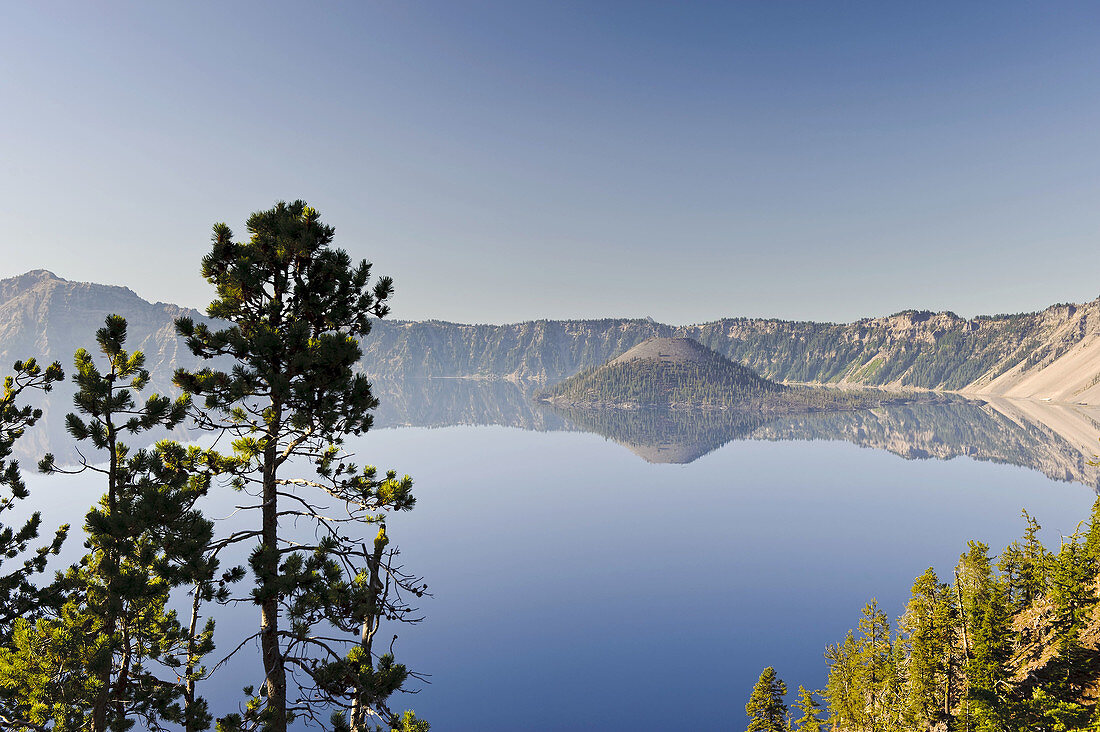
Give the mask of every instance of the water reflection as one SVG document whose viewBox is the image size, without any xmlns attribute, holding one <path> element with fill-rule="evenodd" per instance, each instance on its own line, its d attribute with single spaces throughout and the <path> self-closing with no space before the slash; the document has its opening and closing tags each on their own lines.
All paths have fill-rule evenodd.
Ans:
<svg viewBox="0 0 1100 732">
<path fill-rule="evenodd" d="M 991 399 L 971 400 L 958 396 L 865 410 L 784 415 L 766 415 L 719 411 L 695 412 L 596 410 L 558 408 L 532 399 L 538 385 L 500 380 L 443 379 L 377 381 L 374 388 L 382 403 L 376 413 L 375 427 L 441 427 L 461 425 L 499 425 L 537 431 L 580 431 L 598 434 L 652 463 L 690 463 L 734 440 L 803 441 L 826 440 L 849 442 L 864 447 L 887 451 L 907 459 L 947 460 L 960 456 L 1030 468 L 1055 480 L 1081 483 L 1100 491 L 1100 468 L 1088 463 L 1100 449 L 1100 408 L 1023 400 Z M 45 417 L 18 445 L 19 456 L 25 461 L 37 460 L 45 452 L 54 452 L 60 461 L 75 457 L 72 440 L 65 431 L 64 414 L 71 409 L 71 394 L 59 389 L 42 402 Z M 191 436 L 182 429 L 170 436 L 186 440 Z"/>
<path fill-rule="evenodd" d="M 503 425 L 538 431 L 575 430 L 596 433 L 623 446 L 651 463 L 690 463 L 734 440 L 804 441 L 839 440 L 870 448 L 888 451 L 906 459 L 951 459 L 959 456 L 1026 467 L 1059 481 L 1078 482 L 1100 490 L 1100 468 L 1088 464 L 1100 447 L 1100 407 L 1002 399 L 969 400 L 958 395 L 866 410 L 767 416 L 726 411 L 690 412 L 562 409 L 532 400 L 535 387 L 501 380 L 420 379 L 375 384 L 382 402 L 375 426 Z"/>
<path fill-rule="evenodd" d="M 422 603 L 428 620 L 414 629 L 397 628 L 399 659 L 433 676 L 421 695 L 399 700 L 444 729 L 506 732 L 521 718 L 528 728 L 544 730 L 727 729 L 764 665 L 775 665 L 789 684 L 818 688 L 825 683 L 822 650 L 853 625 L 864 602 L 875 596 L 894 617 L 904 609 L 911 580 L 931 564 L 947 577 L 967 539 L 978 538 L 998 550 L 1020 535 L 1022 506 L 1041 519 L 1048 547 L 1088 516 L 1092 496 L 1077 486 L 1056 486 L 1039 475 L 1100 486 L 1095 468 L 1086 465 L 1100 430 L 1097 410 L 1030 402 L 945 400 L 855 412 L 782 415 L 555 411 L 531 400 L 532 387 L 508 382 L 441 379 L 376 384 L 382 402 L 373 431 L 347 444 L 364 461 L 411 472 L 416 480 L 417 510 L 390 523 L 409 566 L 426 577 L 434 597 Z M 97 476 L 29 476 L 35 504 L 47 526 L 80 521 L 84 510 L 103 490 Z M 254 645 L 247 645 L 202 688 L 219 714 L 237 708 L 241 687 L 262 672 Z M 251 603 L 217 608 L 220 657 L 255 629 L 257 614 Z M 56 394 L 33 445 L 72 454 L 62 423 L 71 398 Z M 219 487 L 204 508 L 211 517 L 233 516 L 240 494 Z M 946 461 L 958 455 L 1027 467 L 1033 471 L 995 470 L 971 461 Z M 75 561 L 83 549 L 72 540 L 60 561 Z M 457 425 L 500 425 L 522 429 L 469 429 Z M 662 697 L 679 700 L 672 706 L 646 703 Z M 566 702 L 547 704 L 547 688 Z M 218 527 L 231 532 L 239 514 Z M 887 452 L 920 462 L 902 463 Z"/>
</svg>

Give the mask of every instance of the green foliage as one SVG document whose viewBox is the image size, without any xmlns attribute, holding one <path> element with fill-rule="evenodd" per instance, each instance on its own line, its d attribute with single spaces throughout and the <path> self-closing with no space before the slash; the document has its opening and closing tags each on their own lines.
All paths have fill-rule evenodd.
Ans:
<svg viewBox="0 0 1100 732">
<path fill-rule="evenodd" d="M 955 670 L 952 660 L 952 648 L 958 620 L 958 611 L 952 587 L 940 582 L 933 569 L 929 569 L 915 580 L 906 611 L 898 623 L 905 636 L 903 642 L 908 657 L 903 666 L 907 677 L 903 695 L 904 721 L 916 729 L 947 723 L 947 710 L 954 705 L 957 695 L 952 689 L 952 680 Z"/>
<path fill-rule="evenodd" d="M 20 527 L 0 525 L 0 560 L 23 559 L 13 570 L 10 566 L 0 570 L 0 641 L 7 639 L 12 631 L 12 624 L 17 618 L 36 615 L 46 598 L 41 590 L 32 585 L 32 577 L 44 570 L 49 556 L 57 553 L 67 533 L 67 525 L 59 528 L 50 542 L 26 554 L 32 543 L 40 536 L 41 514 L 35 511 Z M 49 392 L 54 384 L 64 378 L 60 364 L 56 362 L 44 369 L 33 358 L 14 363 L 14 374 L 5 378 L 0 403 L 0 483 L 8 494 L 0 496 L 0 516 L 16 508 L 19 501 L 30 496 L 17 460 L 10 460 L 16 441 L 41 418 L 42 410 L 18 403 L 20 398 L 27 390 Z"/>
<path fill-rule="evenodd" d="M 1025 511 L 1026 530 L 1022 541 L 1011 544 L 995 564 L 987 545 L 973 540 L 959 559 L 952 584 L 941 583 L 931 567 L 914 580 L 910 602 L 898 623 L 899 633 L 892 637 L 889 621 L 873 601 L 865 607 L 856 632 L 850 630 L 843 641 L 825 649 L 829 672 L 824 694 L 835 730 L 889 732 L 974 730 L 978 732 L 1078 731 L 1100 729 L 1100 709 L 1091 692 L 1097 678 L 1096 613 L 1100 539 L 1100 499 L 1096 500 L 1089 525 L 1064 538 L 1058 554 L 1052 554 L 1038 541 L 1039 524 Z"/>
<path fill-rule="evenodd" d="M 966 716 L 973 721 L 974 728 L 981 731 L 1001 730 L 1004 722 L 1003 714 L 1007 707 L 1005 691 L 1008 675 L 1005 665 L 1010 655 L 1009 615 L 1005 595 L 1004 583 L 995 577 L 988 546 L 980 542 L 970 541 L 968 551 L 961 556 L 956 571 L 956 581 L 966 658 L 967 695 Z"/>
<path fill-rule="evenodd" d="M 830 670 L 825 695 L 834 718 L 841 724 L 854 728 L 885 730 L 900 729 L 906 706 L 903 700 L 904 686 L 902 645 L 892 634 L 888 617 L 878 608 L 877 601 L 873 600 L 864 607 L 858 627 L 859 636 L 849 632 L 844 642 L 827 648 L 826 657 Z"/>
<path fill-rule="evenodd" d="M 785 683 L 778 678 L 773 667 L 767 667 L 762 672 L 753 690 L 745 709 L 750 721 L 746 732 L 788 732 L 787 708 L 783 700 L 788 691 Z"/>
<path fill-rule="evenodd" d="M 1089 722 L 1097 721 L 1092 709 L 1086 705 L 1061 699 L 1040 688 L 1034 691 L 1033 695 L 1016 706 L 1012 725 L 1014 729 L 1042 732 L 1081 732 L 1098 728 Z"/>
<path fill-rule="evenodd" d="M 1045 594 L 1049 585 L 1050 572 L 1054 562 L 1053 556 L 1038 539 L 1038 533 L 1041 528 L 1037 521 L 1025 510 L 1021 512 L 1027 524 L 1023 542 L 1014 542 L 1003 551 L 997 564 L 1006 582 L 1007 599 L 1013 612 L 1017 612 L 1033 604 Z"/>
<path fill-rule="evenodd" d="M 291 720 L 289 694 L 301 699 L 298 714 L 317 726 L 345 724 L 361 732 L 373 717 L 398 728 L 404 718 L 387 707 L 387 699 L 405 684 L 411 673 L 389 654 L 374 650 L 374 638 L 382 619 L 415 620 L 414 610 L 401 598 L 422 597 L 427 585 L 400 570 L 386 533 L 386 515 L 414 507 L 410 478 L 355 465 L 341 448 L 344 437 L 369 430 L 377 402 L 367 378 L 357 371 L 361 354 L 359 341 L 370 332 L 373 320 L 387 315 L 393 281 L 383 276 L 370 285 L 370 263 L 353 264 L 345 251 L 331 247 L 335 231 L 302 201 L 255 213 L 248 219 L 249 240 L 237 243 L 226 224 L 215 225 L 212 250 L 202 261 L 202 274 L 218 292 L 206 313 L 230 324 L 219 331 L 182 317 L 176 327 L 196 357 L 232 360 L 231 370 L 177 371 L 174 381 L 201 405 L 200 427 L 230 436 L 233 453 L 223 458 L 237 488 L 257 497 L 258 525 L 225 541 L 257 541 L 248 561 L 254 579 L 248 598 L 260 608 L 260 641 L 263 669 L 242 713 L 219 720 L 219 730 L 256 729 L 284 732 Z M 378 524 L 374 546 L 364 546 L 355 532 L 344 533 L 345 525 Z M 315 542 L 290 543 L 291 522 L 315 527 Z M 311 462 L 311 477 L 286 477 L 290 467 L 300 476 Z M 327 512 L 323 506 L 334 499 L 341 512 Z"/>
<path fill-rule="evenodd" d="M 1079 647 L 1079 634 L 1091 617 L 1093 608 L 1097 600 L 1095 584 L 1098 570 L 1097 558 L 1091 551 L 1079 531 L 1065 541 L 1054 559 L 1049 579 L 1050 593 L 1055 609 L 1054 620 L 1057 640 L 1063 653 L 1072 652 Z"/>
<path fill-rule="evenodd" d="M 823 711 L 821 705 L 815 697 L 815 693 L 800 686 L 798 690 L 798 698 L 795 708 L 802 712 L 802 716 L 794 721 L 796 726 L 792 728 L 793 732 L 822 732 L 826 723 L 821 717 Z"/>
<path fill-rule="evenodd" d="M 828 702 L 830 714 L 839 724 L 852 727 L 863 726 L 865 717 L 865 691 L 861 685 L 861 670 L 858 645 L 853 631 L 849 630 L 843 642 L 828 646 L 825 651 L 825 657 L 829 670 L 828 678 L 824 696 Z"/>
<path fill-rule="evenodd" d="M 96 339 L 109 368 L 102 373 L 89 353 L 81 348 L 75 356 L 76 413 L 67 415 L 67 427 L 77 441 L 87 441 L 104 453 L 104 462 L 93 463 L 83 457 L 75 469 L 58 467 L 50 454 L 39 464 L 43 471 L 66 473 L 89 471 L 103 476 L 108 491 L 88 513 L 84 524 L 88 554 L 59 577 L 52 589 L 65 600 L 58 609 L 33 621 L 18 620 L 10 646 L 0 650 L 0 687 L 17 700 L 14 716 L 31 727 L 52 725 L 53 730 L 127 730 L 140 719 L 146 729 L 159 729 L 163 723 L 193 721 L 189 729 L 204 729 L 201 706 L 183 704 L 180 667 L 187 666 L 188 674 L 202 674 L 193 664 L 212 647 L 212 623 L 196 636 L 183 626 L 167 605 L 172 588 L 209 580 L 217 566 L 204 555 L 212 535 L 212 525 L 194 506 L 207 491 L 211 472 L 208 454 L 167 441 L 132 455 L 119 436 L 177 424 L 184 418 L 189 401 L 185 396 L 175 401 L 155 394 L 137 405 L 133 395 L 149 381 L 142 353 L 125 351 L 126 323 L 120 316 L 108 316 Z"/>
</svg>

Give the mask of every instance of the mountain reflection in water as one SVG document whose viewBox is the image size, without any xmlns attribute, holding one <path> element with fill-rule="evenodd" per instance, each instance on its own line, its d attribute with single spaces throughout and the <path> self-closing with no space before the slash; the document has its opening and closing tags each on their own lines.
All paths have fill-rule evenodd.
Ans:
<svg viewBox="0 0 1100 732">
<path fill-rule="evenodd" d="M 990 399 L 971 400 L 958 396 L 865 410 L 772 415 L 730 411 L 604 410 L 557 408 L 531 399 L 536 387 L 502 380 L 422 379 L 399 382 L 377 382 L 375 388 L 382 402 L 376 418 L 375 427 L 474 425 L 501 425 L 536 431 L 575 430 L 600 434 L 652 463 L 690 463 L 734 440 L 842 440 L 864 447 L 888 451 L 904 458 L 948 460 L 960 456 L 1030 468 L 1056 480 L 1080 483 L 1100 491 L 1100 467 L 1088 464 L 1100 448 L 1100 408 L 1024 400 Z"/>
<path fill-rule="evenodd" d="M 864 447 L 888 451 L 906 459 L 951 459 L 959 456 L 1034 469 L 1055 480 L 1080 483 L 1100 491 L 1100 467 L 1088 464 L 1100 449 L 1100 407 L 993 398 L 971 400 L 949 394 L 937 399 L 863 410 L 770 415 L 735 411 L 601 410 L 554 407 L 531 398 L 539 386 L 507 380 L 440 379 L 376 380 L 374 389 L 381 402 L 375 417 L 374 428 L 441 427 L 456 425 L 498 425 L 536 431 L 581 431 L 599 434 L 652 463 L 690 463 L 734 440 L 803 441 L 822 440 L 845 441 Z M 61 463 L 75 458 L 73 441 L 65 431 L 64 414 L 71 409 L 71 396 L 60 389 L 44 401 L 45 418 L 17 444 L 17 454 L 26 462 L 53 451 Z M 170 436 L 184 441 L 195 436 L 179 429 Z"/>
</svg>

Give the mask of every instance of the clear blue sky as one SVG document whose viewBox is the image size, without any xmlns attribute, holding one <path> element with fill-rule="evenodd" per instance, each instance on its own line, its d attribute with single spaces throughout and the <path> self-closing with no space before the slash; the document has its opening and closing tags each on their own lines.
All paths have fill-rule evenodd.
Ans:
<svg viewBox="0 0 1100 732">
<path fill-rule="evenodd" d="M 211 293 L 197 271 L 213 222 L 225 220 L 241 235 L 248 213 L 282 199 L 305 198 L 336 228 L 339 244 L 397 279 L 395 316 L 493 323 L 543 317 L 645 316 L 682 324 L 741 314 L 841 321 L 916 307 L 971 314 L 1026 310 L 1100 295 L 1100 6 L 1094 3 L 730 2 L 386 2 L 356 3 L 5 3 L 0 37 L 0 277 L 44 266 L 67 278 L 125 284 L 147 298 L 203 307 Z"/>
</svg>

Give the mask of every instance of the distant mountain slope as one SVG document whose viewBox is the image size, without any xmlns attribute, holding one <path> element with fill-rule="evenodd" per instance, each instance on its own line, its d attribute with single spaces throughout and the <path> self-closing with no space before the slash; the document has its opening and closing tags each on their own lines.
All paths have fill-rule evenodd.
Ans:
<svg viewBox="0 0 1100 732">
<path fill-rule="evenodd" d="M 505 325 L 465 325 L 440 322 L 382 322 L 365 345 L 364 369 L 373 374 L 392 376 L 490 376 L 555 382 L 601 363 L 651 337 L 688 337 L 774 381 L 922 388 L 1035 398 L 1050 398 L 1056 401 L 1100 403 L 1100 299 L 1082 305 L 1056 305 L 1038 313 L 961 318 L 950 312 L 911 311 L 844 324 L 737 318 L 696 325 L 674 327 L 645 320 L 536 321 Z"/>
<path fill-rule="evenodd" d="M 0 280 L 0 366 L 5 374 L 15 360 L 33 356 L 43 362 L 60 361 L 68 373 L 72 371 L 73 353 L 79 347 L 95 348 L 95 330 L 103 326 L 105 316 L 114 313 L 122 315 L 128 320 L 127 347 L 131 350 L 143 350 L 154 388 L 165 390 L 170 383 L 172 373 L 177 366 L 194 366 L 195 360 L 174 332 L 174 318 L 184 315 L 202 319 L 197 311 L 165 303 L 149 303 L 127 288 L 64 280 L 45 270 L 35 270 L 17 277 Z"/>
<path fill-rule="evenodd" d="M 530 379 L 553 383 L 599 365 L 651 337 L 690 338 L 771 380 L 953 390 L 981 394 L 1100 404 L 1100 304 L 1099 300 L 1080 305 L 1057 305 L 1037 313 L 963 319 L 951 313 L 911 311 L 844 324 L 734 318 L 698 325 L 673 327 L 645 319 L 537 321 L 505 325 L 469 325 L 441 322 L 379 321 L 364 345 L 363 370 L 371 376 L 393 378 L 446 376 Z M 64 280 L 42 269 L 0 281 L 0 368 L 28 355 L 69 364 L 75 347 L 90 344 L 106 313 L 119 312 L 130 321 L 130 346 L 145 350 L 156 388 L 166 388 L 173 368 L 195 362 L 174 333 L 172 321 L 181 314 L 200 317 L 196 311 L 169 304 L 147 302 L 126 288 Z"/>
<path fill-rule="evenodd" d="M 650 337 L 675 335 L 675 328 L 646 320 L 604 319 L 600 320 L 534 321 L 505 325 L 466 325 L 434 320 L 418 322 L 388 320 L 379 322 L 364 345 L 364 369 L 371 375 L 394 377 L 483 376 L 556 381 L 597 365 Z"/>
<path fill-rule="evenodd" d="M 701 341 L 769 377 L 784 380 L 916 387 L 920 388 L 973 391 L 985 388 L 994 380 L 1013 371 L 1012 380 L 1031 377 L 1070 354 L 1075 347 L 1100 335 L 1100 299 L 1083 305 L 1057 305 L 1037 313 L 977 317 L 971 321 L 949 313 L 908 311 L 886 317 L 867 319 L 844 325 L 758 320 L 727 320 L 698 327 Z M 1043 397 L 1047 394 L 1031 393 L 1027 396 Z"/>
</svg>

